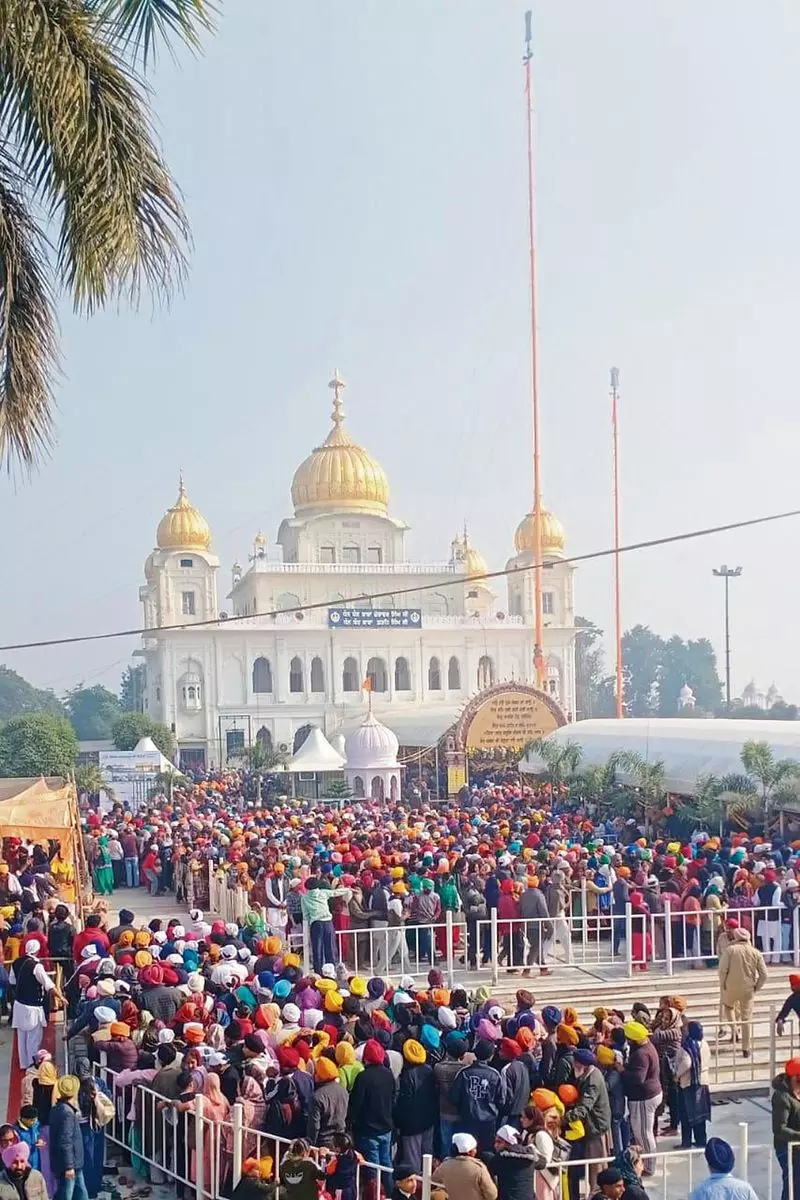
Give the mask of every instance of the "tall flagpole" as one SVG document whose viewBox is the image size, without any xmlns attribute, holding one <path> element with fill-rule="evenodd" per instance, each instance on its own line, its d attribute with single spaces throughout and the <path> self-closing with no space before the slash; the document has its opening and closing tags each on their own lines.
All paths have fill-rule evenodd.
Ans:
<svg viewBox="0 0 800 1200">
<path fill-rule="evenodd" d="M 530 311 L 531 315 L 531 386 L 533 441 L 533 507 L 534 529 L 534 599 L 535 631 L 534 662 L 537 684 L 541 689 L 544 683 L 543 633 L 541 501 L 539 406 L 539 379 L 535 231 L 534 127 L 533 120 L 532 59 L 532 11 L 525 12 L 525 53 L 524 58 L 527 135 L 529 230 Z"/>
<path fill-rule="evenodd" d="M 614 550 L 614 594 L 615 616 L 616 670 L 616 718 L 624 718 L 624 696 L 622 646 L 621 600 L 620 521 L 619 468 L 619 429 L 618 416 L 619 370 L 612 366 L 610 373 L 612 408 L 613 466 Z"/>
</svg>

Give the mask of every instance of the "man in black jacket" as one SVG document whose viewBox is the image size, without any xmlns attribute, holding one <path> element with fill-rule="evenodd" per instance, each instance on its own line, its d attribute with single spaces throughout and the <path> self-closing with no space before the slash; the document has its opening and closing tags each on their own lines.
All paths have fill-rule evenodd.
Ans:
<svg viewBox="0 0 800 1200">
<path fill-rule="evenodd" d="M 365 1043 L 363 1057 L 364 1070 L 356 1076 L 349 1102 L 349 1121 L 352 1128 L 356 1147 L 367 1161 L 391 1170 L 392 1165 L 391 1148 L 393 1128 L 393 1110 L 396 1088 L 395 1080 L 391 1070 L 385 1064 L 385 1052 L 376 1040 L 370 1039 Z"/>
<path fill-rule="evenodd" d="M 135 933 L 134 921 L 135 916 L 132 911 L 122 908 L 119 912 L 119 923 L 108 932 L 109 941 L 112 945 L 116 945 L 119 941 L 120 936 L 123 931 L 128 930 Z"/>
<path fill-rule="evenodd" d="M 494 1044 L 483 1039 L 475 1045 L 476 1062 L 457 1074 L 451 1087 L 450 1100 L 459 1113 L 459 1128 L 473 1135 L 478 1143 L 479 1150 L 487 1152 L 492 1150 L 499 1119 L 505 1100 L 505 1087 L 500 1073 L 488 1064 L 494 1053 Z"/>
<path fill-rule="evenodd" d="M 69 909 L 63 904 L 58 904 L 55 909 L 54 916 L 48 927 L 48 943 L 49 959 L 54 960 L 63 960 L 62 967 L 67 978 L 72 974 L 72 965 L 73 959 L 72 948 L 75 931 L 70 919 Z"/>
<path fill-rule="evenodd" d="M 77 1077 L 65 1074 L 58 1082 L 58 1101 L 51 1111 L 49 1133 L 50 1159 L 51 1169 L 57 1186 L 56 1193 L 58 1200 L 89 1200 L 83 1173 L 84 1151 L 77 1108 L 77 1099 L 80 1083 Z"/>
</svg>

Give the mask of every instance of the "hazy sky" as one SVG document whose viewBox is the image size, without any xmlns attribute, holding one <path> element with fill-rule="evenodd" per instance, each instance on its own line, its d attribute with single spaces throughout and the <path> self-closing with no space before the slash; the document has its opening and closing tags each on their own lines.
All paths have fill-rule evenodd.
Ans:
<svg viewBox="0 0 800 1200">
<path fill-rule="evenodd" d="M 331 371 L 342 370 L 349 428 L 388 470 L 392 512 L 410 522 L 411 557 L 441 560 L 464 519 L 493 569 L 503 566 L 531 493 L 523 52 L 523 4 L 504 0 L 240 0 L 230 3 L 202 59 L 163 60 L 154 80 L 156 109 L 167 155 L 186 196 L 195 244 L 189 289 L 167 315 L 121 311 L 83 322 L 63 312 L 65 368 L 55 452 L 29 484 L 2 480 L 5 586 L 0 597 L 0 642 L 133 627 L 142 621 L 137 591 L 158 520 L 173 501 L 182 464 L 190 496 L 212 525 L 224 596 L 233 558 L 245 559 L 259 525 L 274 540 L 296 464 L 328 433 Z M 564 523 L 570 552 L 604 548 L 610 541 L 608 368 L 621 369 L 623 538 L 635 541 L 799 506 L 796 354 L 800 264 L 797 128 L 800 94 L 800 7 L 792 0 L 650 0 L 648 4 L 549 0 L 534 7 L 544 497 Z M 721 644 L 722 588 L 710 569 L 724 561 L 745 567 L 733 590 L 734 689 L 754 677 L 800 701 L 800 650 L 794 628 L 800 522 L 793 521 L 631 556 L 624 565 L 624 620 Z M 136 640 L 0 655 L 38 685 L 62 690 L 82 679 L 115 687 Z M 581 567 L 577 577 L 578 610 L 609 629 L 611 571 L 608 562 Z"/>
</svg>

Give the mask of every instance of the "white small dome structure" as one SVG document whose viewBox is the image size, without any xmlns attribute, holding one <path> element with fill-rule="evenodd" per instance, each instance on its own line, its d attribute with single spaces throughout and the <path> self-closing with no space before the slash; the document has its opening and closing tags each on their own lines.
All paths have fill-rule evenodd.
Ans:
<svg viewBox="0 0 800 1200">
<path fill-rule="evenodd" d="M 348 764 L 355 767 L 397 767 L 397 755 L 399 746 L 398 738 L 390 729 L 377 720 L 373 712 L 369 712 L 361 724 L 345 740 L 345 754 Z"/>
<path fill-rule="evenodd" d="M 397 760 L 399 745 L 397 736 L 377 719 L 370 710 L 362 723 L 345 739 L 345 775 L 356 798 L 368 796 L 374 799 L 395 802 L 400 798 L 400 776 L 401 768 Z"/>
<path fill-rule="evenodd" d="M 329 739 L 330 745 L 340 754 L 343 759 L 346 759 L 346 742 L 344 733 L 340 731 L 331 736 Z"/>
<path fill-rule="evenodd" d="M 692 688 L 685 682 L 679 692 L 678 703 L 680 708 L 694 708 L 696 704 L 696 699 Z"/>
</svg>

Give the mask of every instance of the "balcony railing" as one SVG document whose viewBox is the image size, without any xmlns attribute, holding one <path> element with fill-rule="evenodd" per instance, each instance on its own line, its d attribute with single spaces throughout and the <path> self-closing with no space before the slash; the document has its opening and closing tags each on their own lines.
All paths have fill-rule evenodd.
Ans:
<svg viewBox="0 0 800 1200">
<path fill-rule="evenodd" d="M 392 562 L 379 563 L 361 562 L 286 562 L 257 557 L 252 562 L 253 568 L 259 573 L 319 574 L 398 575 L 449 575 L 458 576 L 463 574 L 462 568 L 452 562 L 432 563 Z"/>
</svg>

